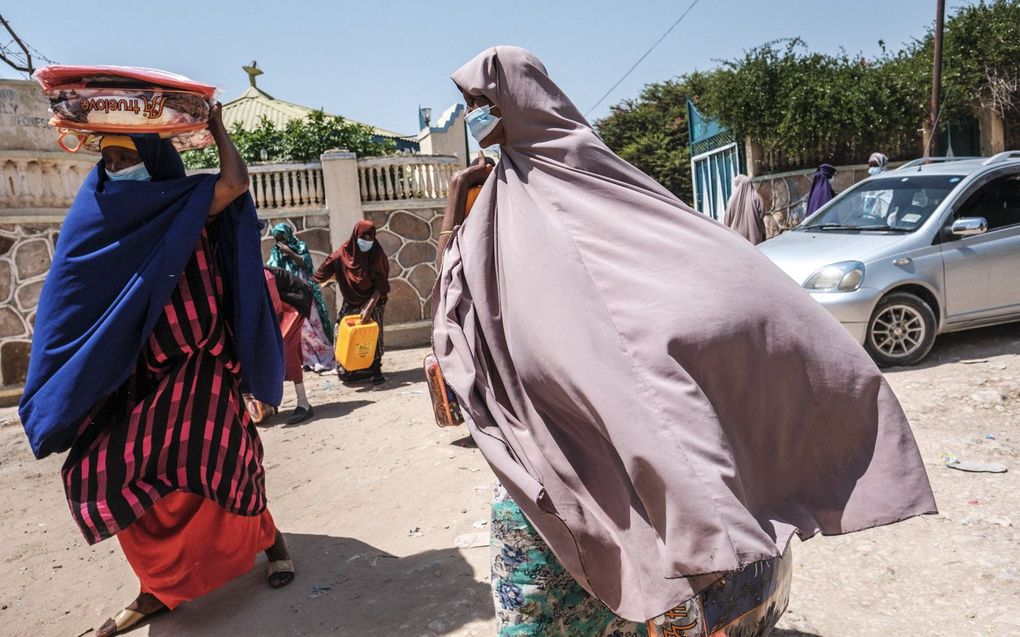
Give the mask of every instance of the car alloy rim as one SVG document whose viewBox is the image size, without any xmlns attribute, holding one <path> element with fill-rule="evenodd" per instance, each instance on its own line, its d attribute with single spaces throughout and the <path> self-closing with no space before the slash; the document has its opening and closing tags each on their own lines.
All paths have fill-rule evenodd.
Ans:
<svg viewBox="0 0 1020 637">
<path fill-rule="evenodd" d="M 877 350 L 890 357 L 900 358 L 908 356 L 915 352 L 924 342 L 927 330 L 923 317 L 916 309 L 908 305 L 893 305 L 884 309 L 875 319 L 871 329 L 870 337 L 873 345 Z"/>
</svg>

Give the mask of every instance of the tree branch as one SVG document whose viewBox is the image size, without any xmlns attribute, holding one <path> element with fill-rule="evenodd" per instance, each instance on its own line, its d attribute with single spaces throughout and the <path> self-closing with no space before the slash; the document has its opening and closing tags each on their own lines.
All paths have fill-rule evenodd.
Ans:
<svg viewBox="0 0 1020 637">
<path fill-rule="evenodd" d="M 28 48 L 4 17 L 0 14 L 0 23 L 8 32 L 22 50 L 24 54 L 26 62 L 24 65 L 20 65 L 2 52 L 0 52 L 0 59 L 14 69 L 18 71 L 27 73 L 31 75 L 34 71 L 31 54 Z"/>
</svg>

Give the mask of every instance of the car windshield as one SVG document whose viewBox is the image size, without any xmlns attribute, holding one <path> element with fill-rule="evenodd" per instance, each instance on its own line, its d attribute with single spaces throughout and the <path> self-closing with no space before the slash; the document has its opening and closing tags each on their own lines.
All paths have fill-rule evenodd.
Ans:
<svg viewBox="0 0 1020 637">
<path fill-rule="evenodd" d="M 854 186 L 847 194 L 830 204 L 798 226 L 798 230 L 845 232 L 886 232 L 907 233 L 912 232 L 924 224 L 943 200 L 964 178 L 960 175 L 918 175 L 891 174 L 869 179 Z"/>
</svg>

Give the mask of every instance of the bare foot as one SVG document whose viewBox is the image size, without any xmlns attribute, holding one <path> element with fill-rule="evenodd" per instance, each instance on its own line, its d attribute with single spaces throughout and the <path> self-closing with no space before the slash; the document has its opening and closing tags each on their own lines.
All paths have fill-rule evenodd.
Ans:
<svg viewBox="0 0 1020 637">
<path fill-rule="evenodd" d="M 140 593 L 138 596 L 126 609 L 140 613 L 148 618 L 168 610 L 170 610 L 153 595 L 149 593 Z M 110 637 L 118 633 L 117 625 L 112 618 L 107 620 L 96 632 L 96 637 Z M 137 624 L 127 628 L 134 628 Z"/>
<path fill-rule="evenodd" d="M 274 544 L 265 551 L 267 559 L 270 563 L 290 560 L 289 552 L 284 538 L 281 532 L 277 529 Z M 285 586 L 292 582 L 295 575 L 293 570 L 282 570 L 269 575 L 268 580 L 269 584 L 274 588 L 280 588 Z"/>
</svg>

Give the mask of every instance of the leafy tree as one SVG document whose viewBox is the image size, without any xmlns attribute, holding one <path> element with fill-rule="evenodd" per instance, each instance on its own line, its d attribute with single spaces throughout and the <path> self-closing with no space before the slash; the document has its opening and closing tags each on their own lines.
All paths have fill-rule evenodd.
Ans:
<svg viewBox="0 0 1020 637">
<path fill-rule="evenodd" d="M 317 160 L 323 152 L 332 149 L 343 148 L 362 156 L 377 156 L 395 152 L 395 143 L 391 140 L 377 141 L 370 127 L 327 114 L 319 110 L 311 113 L 303 119 L 290 120 L 284 127 L 278 127 L 264 116 L 254 130 L 244 130 L 237 122 L 231 127 L 230 135 L 244 160 L 249 163 L 278 162 L 305 162 Z M 214 146 L 201 150 L 184 152 L 182 156 L 188 168 L 206 168 L 218 166 L 218 153 Z"/>
<path fill-rule="evenodd" d="M 1020 3 L 1016 0 L 993 0 L 963 7 L 946 22 L 943 57 L 944 61 L 943 79 L 945 108 L 949 114 L 960 114 L 979 108 L 993 109 L 1003 117 L 1020 113 Z M 930 37 L 925 42 L 924 55 L 931 60 Z"/>
<path fill-rule="evenodd" d="M 651 176 L 676 195 L 691 201 L 691 183 L 686 104 L 687 87 L 684 78 L 646 85 L 638 99 L 627 100 L 611 108 L 611 114 L 595 123 L 596 129 L 608 146 L 624 159 Z"/>
<path fill-rule="evenodd" d="M 825 161 L 848 163 L 862 160 L 875 150 L 881 150 L 893 158 L 916 155 L 920 150 L 920 139 L 917 131 L 926 113 L 923 67 L 918 65 L 913 51 L 871 59 L 858 55 L 809 53 L 803 40 L 793 40 L 766 43 L 747 52 L 740 58 L 724 62 L 721 68 L 710 76 L 703 99 L 705 110 L 741 136 L 748 136 L 762 145 L 771 168 L 799 167 Z"/>
<path fill-rule="evenodd" d="M 773 170 L 807 167 L 822 161 L 861 163 L 876 149 L 895 159 L 915 158 L 923 151 L 920 130 L 929 116 L 933 40 L 931 31 L 893 53 L 884 48 L 879 56 L 811 53 L 800 38 L 765 43 L 709 71 L 646 86 L 638 98 L 623 101 L 595 125 L 608 145 L 617 153 L 658 180 L 681 198 L 690 198 L 690 176 L 685 97 L 697 98 L 699 111 L 716 118 L 740 138 L 749 137 L 761 145 L 766 154 L 766 168 Z M 962 8 L 947 19 L 945 32 L 941 127 L 956 118 L 976 115 L 979 109 L 993 109 L 1007 121 L 1007 141 L 1020 138 L 1020 0 L 985 0 Z"/>
</svg>

